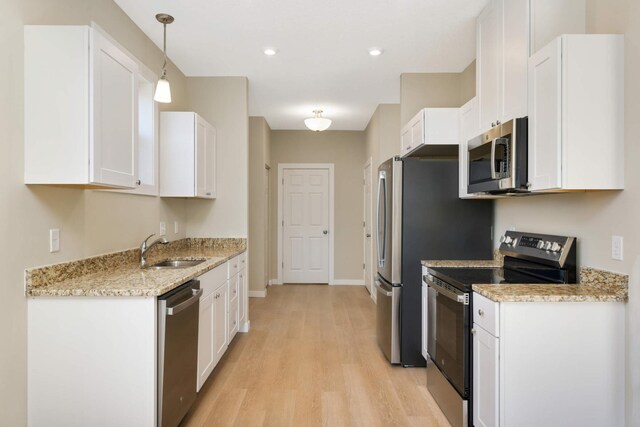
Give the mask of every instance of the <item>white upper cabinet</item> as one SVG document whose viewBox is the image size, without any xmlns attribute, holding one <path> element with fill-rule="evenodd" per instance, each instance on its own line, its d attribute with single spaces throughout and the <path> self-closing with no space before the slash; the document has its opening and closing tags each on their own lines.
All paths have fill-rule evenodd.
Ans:
<svg viewBox="0 0 640 427">
<path fill-rule="evenodd" d="M 424 108 L 415 115 L 401 130 L 401 156 L 405 157 L 413 155 L 420 155 L 424 151 L 430 150 L 433 146 L 446 145 L 458 145 L 459 139 L 459 108 Z"/>
<path fill-rule="evenodd" d="M 24 180 L 26 184 L 70 185 L 88 188 L 97 187 L 134 188 L 137 180 L 138 130 L 138 63 L 130 54 L 95 26 L 25 26 L 25 173 Z"/>
<path fill-rule="evenodd" d="M 480 122 L 479 133 L 485 132 L 495 126 L 512 119 L 528 115 L 528 59 L 531 53 L 537 50 L 542 40 L 550 40 L 564 33 L 585 33 L 585 0 L 491 0 L 477 19 L 476 84 Z"/>
<path fill-rule="evenodd" d="M 216 197 L 216 129 L 194 112 L 161 112 L 160 127 L 160 195 L 164 197 L 195 197 L 212 199 Z"/>
<path fill-rule="evenodd" d="M 624 39 L 622 35 L 562 35 L 532 56 L 529 61 L 529 179 L 532 191 L 598 190 L 623 189 L 624 185 Z"/>
</svg>

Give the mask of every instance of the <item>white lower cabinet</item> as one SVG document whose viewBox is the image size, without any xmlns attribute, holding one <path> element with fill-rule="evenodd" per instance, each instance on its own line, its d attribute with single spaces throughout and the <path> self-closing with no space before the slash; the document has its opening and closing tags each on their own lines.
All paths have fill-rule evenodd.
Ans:
<svg viewBox="0 0 640 427">
<path fill-rule="evenodd" d="M 624 411 L 625 394 L 624 353 L 625 308 L 622 302 L 494 302 L 474 292 L 473 297 L 473 418 L 475 427 L 506 426 L 530 427 L 539 426 L 623 426 L 625 422 Z"/>
<path fill-rule="evenodd" d="M 219 361 L 226 350 L 228 346 L 228 331 L 227 327 L 228 313 L 228 286 L 226 282 L 217 288 L 214 292 L 214 325 L 213 336 L 215 363 Z"/>
<path fill-rule="evenodd" d="M 243 326 L 247 319 L 247 312 L 246 269 L 242 267 L 238 273 L 238 267 L 246 265 L 246 254 L 242 254 L 198 277 L 203 292 L 200 302 L 198 357 L 198 371 L 197 390 L 199 391 L 227 349 L 230 343 L 239 331 L 248 332 L 248 326 Z"/>
<path fill-rule="evenodd" d="M 198 369 L 197 390 L 198 392 L 212 371 L 215 365 L 213 340 L 214 322 L 214 304 L 213 292 L 205 297 L 202 297 L 200 301 L 198 340 Z"/>
</svg>

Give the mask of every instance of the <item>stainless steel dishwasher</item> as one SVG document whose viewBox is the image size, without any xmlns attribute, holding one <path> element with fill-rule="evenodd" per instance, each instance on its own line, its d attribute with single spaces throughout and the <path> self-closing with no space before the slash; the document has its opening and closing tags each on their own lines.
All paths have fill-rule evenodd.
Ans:
<svg viewBox="0 0 640 427">
<path fill-rule="evenodd" d="M 198 336 L 199 300 L 202 293 L 199 280 L 192 280 L 158 298 L 158 427 L 176 427 L 186 414 L 195 400 L 196 394 Z"/>
</svg>

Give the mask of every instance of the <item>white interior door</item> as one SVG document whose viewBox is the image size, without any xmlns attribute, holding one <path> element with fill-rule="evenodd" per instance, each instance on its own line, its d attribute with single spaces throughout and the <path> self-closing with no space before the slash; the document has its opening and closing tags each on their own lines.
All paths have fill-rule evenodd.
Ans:
<svg viewBox="0 0 640 427">
<path fill-rule="evenodd" d="M 265 232 L 264 247 L 264 260 L 265 264 L 264 275 L 264 282 L 265 286 L 268 285 L 270 277 L 271 261 L 270 253 L 271 253 L 270 235 L 271 213 L 270 209 L 271 205 L 270 200 L 270 169 L 265 166 L 264 187 L 265 206 L 264 219 L 264 228 Z"/>
<path fill-rule="evenodd" d="M 284 169 L 283 174 L 283 256 L 282 275 L 284 283 L 329 283 L 329 169 Z"/>
<path fill-rule="evenodd" d="M 371 162 L 368 162 L 364 169 L 364 204 L 363 235 L 364 241 L 364 261 L 363 265 L 364 269 L 364 280 L 365 286 L 371 296 L 375 299 L 375 293 L 373 290 L 372 265 L 372 229 L 371 225 L 372 211 L 371 174 Z"/>
</svg>

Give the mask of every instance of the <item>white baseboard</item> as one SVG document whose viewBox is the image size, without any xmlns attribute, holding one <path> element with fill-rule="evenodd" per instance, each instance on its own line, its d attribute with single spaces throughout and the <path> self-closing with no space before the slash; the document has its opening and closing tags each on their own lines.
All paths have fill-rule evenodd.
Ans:
<svg viewBox="0 0 640 427">
<path fill-rule="evenodd" d="M 250 326 L 250 322 L 249 320 L 247 321 L 239 327 L 239 332 L 240 332 L 244 333 L 249 332 Z"/>
<path fill-rule="evenodd" d="M 282 281 L 281 283 L 278 279 L 270 279 L 269 282 L 269 286 L 278 285 L 282 285 Z"/>
<path fill-rule="evenodd" d="M 267 295 L 267 291 L 266 289 L 262 291 L 253 291 L 249 290 L 248 293 L 248 297 L 254 297 L 265 298 Z"/>
<path fill-rule="evenodd" d="M 359 286 L 364 286 L 364 280 L 362 279 L 334 279 L 332 283 L 329 284 L 332 285 L 342 285 L 342 286 L 346 285 Z"/>
</svg>

